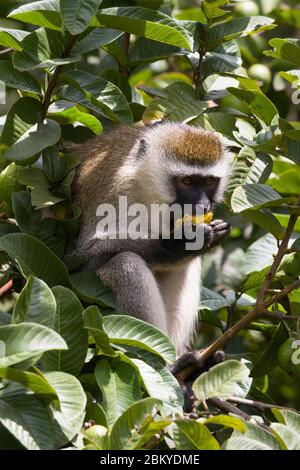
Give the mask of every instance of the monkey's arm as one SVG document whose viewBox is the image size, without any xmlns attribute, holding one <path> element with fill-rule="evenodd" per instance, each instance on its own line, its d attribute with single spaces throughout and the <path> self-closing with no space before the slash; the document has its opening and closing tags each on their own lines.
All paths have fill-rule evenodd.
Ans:
<svg viewBox="0 0 300 470">
<path fill-rule="evenodd" d="M 204 225 L 204 243 L 200 250 L 186 249 L 186 244 L 191 241 L 184 238 L 178 239 L 171 238 L 169 239 L 140 239 L 134 240 L 130 239 L 122 240 L 101 240 L 93 238 L 87 243 L 83 245 L 74 252 L 74 256 L 82 260 L 84 270 L 89 271 L 95 271 L 101 266 L 117 255 L 124 252 L 131 252 L 136 254 L 143 258 L 148 265 L 165 264 L 177 262 L 185 258 L 198 256 L 204 253 L 209 249 L 221 242 L 227 236 L 230 231 L 229 224 L 221 220 L 213 220 L 210 224 Z"/>
</svg>

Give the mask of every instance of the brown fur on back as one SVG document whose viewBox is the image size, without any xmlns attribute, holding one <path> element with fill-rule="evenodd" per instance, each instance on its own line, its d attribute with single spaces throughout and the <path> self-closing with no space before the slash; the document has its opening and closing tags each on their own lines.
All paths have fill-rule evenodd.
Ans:
<svg viewBox="0 0 300 470">
<path fill-rule="evenodd" d="M 74 197 L 74 202 L 81 207 L 83 221 L 87 222 L 95 219 L 96 209 L 101 202 L 109 202 L 114 203 L 112 195 L 117 193 L 116 188 L 126 193 L 126 187 L 120 188 L 122 183 L 116 179 L 117 171 L 128 156 L 136 141 L 141 132 L 141 128 L 120 126 L 111 131 L 101 135 L 95 138 L 89 142 L 78 146 L 74 150 L 80 155 L 81 160 L 76 170 L 76 175 L 72 186 L 72 190 Z M 102 198 L 105 194 L 105 199 Z"/>
</svg>

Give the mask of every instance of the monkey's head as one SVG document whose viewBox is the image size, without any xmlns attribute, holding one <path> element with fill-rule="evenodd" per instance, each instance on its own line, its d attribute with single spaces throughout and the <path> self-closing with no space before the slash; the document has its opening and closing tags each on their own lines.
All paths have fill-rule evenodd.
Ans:
<svg viewBox="0 0 300 470">
<path fill-rule="evenodd" d="M 140 159 L 139 172 L 142 176 L 143 186 L 142 190 L 148 201 L 171 204 L 175 203 L 197 205 L 203 206 L 204 212 L 209 212 L 213 202 L 221 201 L 230 175 L 232 159 L 222 144 L 217 134 L 184 124 L 166 122 L 153 126 L 146 127 L 139 145 L 138 158 Z"/>
</svg>

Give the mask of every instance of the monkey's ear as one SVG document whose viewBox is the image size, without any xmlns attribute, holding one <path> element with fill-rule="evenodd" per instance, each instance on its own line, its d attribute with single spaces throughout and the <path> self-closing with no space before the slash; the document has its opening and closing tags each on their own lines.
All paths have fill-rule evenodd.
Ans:
<svg viewBox="0 0 300 470">
<path fill-rule="evenodd" d="M 143 139 L 140 139 L 138 148 L 137 153 L 138 158 L 140 158 L 144 156 L 146 152 L 147 148 L 147 144 L 146 139 L 142 138 Z"/>
</svg>

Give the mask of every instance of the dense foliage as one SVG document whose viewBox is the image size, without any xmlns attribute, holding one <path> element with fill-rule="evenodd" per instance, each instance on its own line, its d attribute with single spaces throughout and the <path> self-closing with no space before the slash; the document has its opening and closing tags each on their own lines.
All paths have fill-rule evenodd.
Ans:
<svg viewBox="0 0 300 470">
<path fill-rule="evenodd" d="M 34 2 L 1 0 L 0 13 L 0 80 L 6 84 L 6 96 L 1 92 L 0 193 L 0 449 L 50 449 L 66 447 L 100 449 L 174 448 L 179 449 L 300 449 L 300 385 L 299 321 L 300 313 L 300 198 L 300 136 L 299 113 L 300 91 L 300 39 L 296 39 L 300 16 L 295 0 L 244 1 L 229 4 L 228 0 L 127 0 L 42 0 Z M 67 150 L 69 142 L 82 142 L 119 123 L 128 124 L 165 118 L 218 131 L 235 156 L 234 169 L 225 202 L 214 211 L 233 224 L 231 237 L 206 258 L 196 347 L 205 347 L 205 358 L 224 346 L 227 359 L 200 376 L 193 384 L 196 399 L 194 414 L 184 414 L 182 389 L 167 367 L 175 360 L 175 350 L 169 339 L 153 326 L 117 312 L 114 297 L 93 273 L 74 274 L 68 267 L 68 252 L 76 236 L 81 210 L 72 204 L 70 187 L 79 158 Z M 51 211 L 53 218 L 41 218 L 41 208 Z"/>
</svg>

